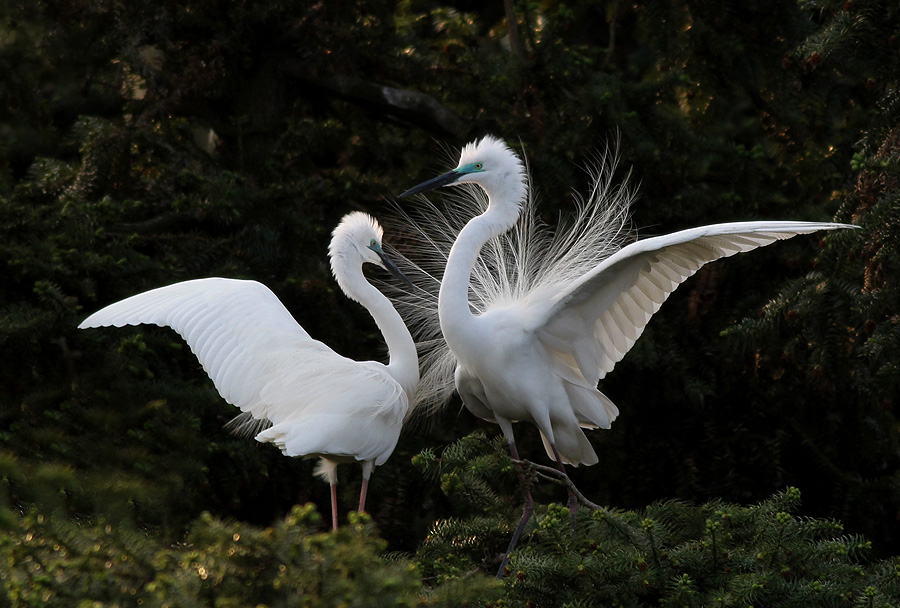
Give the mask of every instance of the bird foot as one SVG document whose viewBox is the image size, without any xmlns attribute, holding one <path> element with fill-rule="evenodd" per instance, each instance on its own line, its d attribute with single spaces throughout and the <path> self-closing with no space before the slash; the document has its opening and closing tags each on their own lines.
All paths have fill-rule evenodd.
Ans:
<svg viewBox="0 0 900 608">
<path fill-rule="evenodd" d="M 603 507 L 591 501 L 581 493 L 565 472 L 546 466 L 523 459 L 521 460 L 514 460 L 515 463 L 531 471 L 541 478 L 548 481 L 567 487 L 570 493 L 569 504 L 571 504 L 574 495 L 577 509 L 577 504 L 583 505 L 592 510 L 605 510 Z"/>
</svg>

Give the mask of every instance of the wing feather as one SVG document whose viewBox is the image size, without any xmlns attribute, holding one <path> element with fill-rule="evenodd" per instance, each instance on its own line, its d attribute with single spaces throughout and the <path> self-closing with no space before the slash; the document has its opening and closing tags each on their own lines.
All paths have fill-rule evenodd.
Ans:
<svg viewBox="0 0 900 608">
<path fill-rule="evenodd" d="M 638 279 L 635 286 L 639 290 L 651 301 L 656 304 L 660 304 L 666 300 L 668 294 L 667 290 L 661 289 L 645 274 L 641 274 Z"/>
<path fill-rule="evenodd" d="M 622 331 L 626 338 L 632 341 L 637 340 L 638 330 L 637 325 L 643 321 L 635 321 L 634 317 L 629 315 L 626 308 L 622 306 L 622 303 L 616 300 L 610 308 L 610 312 L 615 325 Z"/>
<path fill-rule="evenodd" d="M 220 365 L 225 355 L 230 349 L 227 345 L 232 341 L 231 337 L 225 332 L 220 332 L 217 334 L 212 335 L 198 346 L 197 355 L 198 359 L 203 360 L 208 359 L 210 368 L 215 369 Z"/>
<path fill-rule="evenodd" d="M 219 278 L 209 278 L 183 282 L 142 293 L 113 304 L 91 315 L 80 324 L 79 328 L 149 324 L 171 327 L 184 338 L 224 399 L 257 419 L 270 421 L 274 424 L 298 422 L 315 415 L 349 415 L 361 403 L 372 403 L 370 414 L 379 415 L 384 411 L 392 415 L 396 403 L 405 402 L 403 391 L 381 363 L 357 362 L 339 355 L 322 343 L 311 338 L 270 290 L 258 282 Z M 303 446 L 294 445 L 295 452 Z"/>
<path fill-rule="evenodd" d="M 621 246 L 628 237 L 628 210 L 634 195 L 626 182 L 616 186 L 612 180 L 616 165 L 615 156 L 606 156 L 595 168 L 595 185 L 588 200 L 579 203 L 573 221 L 551 230 L 539 221 L 532 195 L 524 201 L 522 215 L 516 228 L 484 245 L 470 277 L 470 304 L 477 315 L 497 308 L 515 306 L 522 310 L 523 329 L 533 331 L 550 352 L 556 373 L 565 378 L 581 373 L 584 385 L 594 385 L 610 371 L 641 335 L 653 314 L 679 285 L 709 261 L 747 251 L 799 234 L 850 227 L 842 224 L 765 221 L 710 225 Z M 430 204 L 412 214 L 400 210 L 396 223 L 403 227 L 416 263 L 401 257 L 404 271 L 418 288 L 408 292 L 393 291 L 392 299 L 417 333 L 423 372 L 418 395 L 428 412 L 446 402 L 452 392 L 456 360 L 442 336 L 437 311 L 438 290 L 448 254 L 460 230 L 471 217 L 483 213 L 488 202 L 483 191 L 475 186 L 460 195 L 447 195 L 445 211 Z"/>
<path fill-rule="evenodd" d="M 637 241 L 621 249 L 557 293 L 532 329 L 545 346 L 574 360 L 586 379 L 595 383 L 611 371 L 638 339 L 651 317 L 678 286 L 705 264 L 717 259 L 752 250 L 796 235 L 854 226 L 832 223 L 762 221 L 716 224 Z"/>
</svg>

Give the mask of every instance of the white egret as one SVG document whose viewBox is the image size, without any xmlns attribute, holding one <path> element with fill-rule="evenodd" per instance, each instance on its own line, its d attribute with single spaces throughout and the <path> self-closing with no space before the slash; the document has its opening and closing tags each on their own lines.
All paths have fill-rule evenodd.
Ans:
<svg viewBox="0 0 900 608">
<path fill-rule="evenodd" d="M 287 456 L 320 457 L 315 473 L 331 485 L 332 527 L 337 528 L 337 464 L 357 461 L 362 464 L 363 477 L 358 510 L 364 511 L 369 478 L 375 466 L 383 464 L 394 450 L 419 379 L 417 352 L 411 335 L 390 301 L 365 279 L 362 269 L 364 262 L 384 267 L 405 280 L 393 262 L 382 251 L 382 227 L 366 213 L 355 212 L 345 215 L 333 233 L 329 251 L 332 273 L 346 296 L 367 308 L 383 335 L 389 351 L 389 364 L 345 358 L 309 335 L 268 288 L 255 281 L 214 278 L 191 280 L 144 292 L 113 304 L 86 318 L 78 328 L 132 325 L 146 323 L 171 327 L 184 338 L 225 400 L 241 409 L 250 421 L 249 427 L 269 426 L 256 435 L 256 441 L 273 443 Z"/>
<path fill-rule="evenodd" d="M 615 161 L 602 163 L 589 200 L 581 205 L 573 230 L 552 235 L 537 228 L 524 163 L 503 141 L 489 136 L 463 147 L 457 168 L 403 192 L 401 198 L 445 186 L 476 184 L 484 193 L 470 187 L 463 209 L 478 209 L 456 235 L 460 206 L 441 216 L 430 206 L 421 226 L 407 214 L 413 232 L 438 251 L 432 262 L 446 260 L 438 295 L 437 314 L 421 301 L 405 303 L 425 350 L 422 391 L 439 402 L 455 388 L 474 416 L 499 424 L 514 459 L 519 460 L 512 423 L 525 420 L 538 426 L 548 456 L 565 472 L 564 463 L 594 465 L 599 459 L 582 429 L 608 428 L 619 412 L 614 403 L 597 389 L 598 383 L 632 347 L 655 312 L 676 287 L 706 263 L 801 234 L 847 227 L 836 223 L 773 221 L 734 222 L 700 227 L 622 245 L 632 192 L 611 184 Z M 506 555 L 514 548 L 533 508 L 527 487 L 525 508 Z M 510 234 L 524 207 L 528 207 L 523 222 Z M 570 505 L 574 519 L 575 498 L 570 490 Z"/>
</svg>

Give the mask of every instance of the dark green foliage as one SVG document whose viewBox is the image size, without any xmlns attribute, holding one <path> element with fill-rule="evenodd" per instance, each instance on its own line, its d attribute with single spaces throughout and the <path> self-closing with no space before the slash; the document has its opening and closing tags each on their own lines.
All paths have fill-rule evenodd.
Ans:
<svg viewBox="0 0 900 608">
<path fill-rule="evenodd" d="M 4 587 L 5 606 L 214 606 L 218 607 L 279 606 L 430 606 L 459 605 L 489 596 L 497 585 L 489 580 L 471 579 L 464 584 L 423 592 L 415 565 L 406 559 L 386 560 L 380 557 L 387 544 L 375 535 L 369 518 L 352 516 L 351 523 L 335 533 L 318 533 L 319 517 L 312 505 L 295 507 L 283 520 L 263 529 L 240 523 L 223 521 L 206 514 L 197 519 L 183 542 L 169 547 L 145 532 L 106 523 L 75 522 L 34 513 L 21 517 L 7 510 L 2 512 L 4 537 L 0 540 L 0 580 Z"/>
<path fill-rule="evenodd" d="M 474 566 L 486 572 L 495 572 L 500 562 L 499 556 L 505 549 L 517 521 L 511 517 L 521 511 L 520 500 L 522 496 L 511 459 L 503 452 L 505 442 L 499 437 L 493 441 L 488 441 L 482 433 L 465 437 L 445 447 L 439 458 L 430 448 L 415 456 L 413 462 L 450 500 L 454 515 L 465 511 L 474 514 L 463 522 L 455 516 L 437 521 L 417 553 L 425 575 L 439 582 L 467 572 Z"/>
<path fill-rule="evenodd" d="M 3 509 L 0 547 L 5 605 L 294 606 L 477 606 L 893 606 L 900 600 L 900 562 L 895 558 L 873 562 L 870 541 L 846 534 L 836 520 L 799 517 L 800 492 L 792 487 L 758 504 L 744 506 L 718 501 L 696 506 L 678 501 L 659 502 L 636 511 L 581 506 L 575 531 L 571 528 L 567 508 L 554 503 L 539 507 L 501 583 L 484 569 L 497 566 L 491 553 L 504 545 L 517 517 L 515 496 L 496 493 L 490 484 L 510 477 L 511 464 L 499 443 L 476 433 L 444 449 L 440 458 L 427 451 L 415 459 L 428 477 L 436 480 L 455 505 L 458 516 L 436 523 L 413 560 L 399 555 L 385 555 L 386 542 L 378 538 L 368 517 L 353 516 L 337 533 L 320 533 L 321 522 L 312 505 L 295 507 L 286 517 L 265 528 L 201 515 L 178 544 L 167 543 L 151 532 L 102 521 L 79 521 L 34 511 L 25 514 Z"/>
<path fill-rule="evenodd" d="M 900 599 L 900 562 L 895 557 L 881 562 L 871 560 L 871 541 L 844 533 L 843 526 L 835 520 L 799 517 L 800 491 L 790 487 L 762 502 L 747 507 L 717 500 L 697 506 L 679 501 L 658 502 L 637 511 L 581 506 L 574 531 L 566 506 L 554 503 L 538 507 L 519 548 L 514 552 L 506 569 L 504 606 L 853 606 L 857 605 L 894 606 Z M 498 496 L 489 480 L 497 481 L 508 475 L 511 463 L 502 453 L 502 446 L 474 434 L 445 449 L 440 458 L 427 451 L 416 459 L 430 477 L 440 476 L 442 489 L 457 504 L 459 516 L 436 524 L 416 555 L 424 572 L 431 573 L 432 580 L 443 582 L 477 569 L 490 572 L 517 519 L 516 501 L 506 493 Z"/>
<path fill-rule="evenodd" d="M 510 605 L 720 605 L 880 605 L 896 601 L 894 561 L 883 558 L 900 553 L 900 450 L 895 402 L 900 390 L 900 325 L 898 317 L 900 11 L 888 0 L 815 0 L 745 3 L 694 0 L 514 2 L 515 24 L 505 21 L 504 3 L 432 0 L 307 2 L 126 2 L 119 0 L 39 0 L 0 3 L 0 497 L 6 531 L 0 542 L 12 573 L 0 605 L 42 605 L 47 590 L 60 605 L 76 605 L 81 591 L 108 605 L 130 605 L 140 593 L 147 604 L 289 603 L 297 586 L 317 579 L 351 595 L 391 583 L 397 602 L 448 603 L 473 596 Z M 169 330 L 152 327 L 79 331 L 75 327 L 89 312 L 137 292 L 181 280 L 214 275 L 257 279 L 270 286 L 311 334 L 353 358 L 382 358 L 383 342 L 365 312 L 338 293 L 326 263 L 327 236 L 342 214 L 357 208 L 384 216 L 385 200 L 453 163 L 446 149 L 488 132 L 521 142 L 534 175 L 543 217 L 552 224 L 573 210 L 572 189 L 586 190 L 583 166 L 607 141 L 620 137 L 621 166 L 641 182 L 633 222 L 643 236 L 705 223 L 762 218 L 846 221 L 862 230 L 799 238 L 706 267 L 675 293 L 602 387 L 623 412 L 610 431 L 591 432 L 602 463 L 571 473 L 580 489 L 607 508 L 599 520 L 585 510 L 572 537 L 558 508 L 564 489 L 537 482 L 538 513 L 512 568 L 502 593 L 489 579 L 521 510 L 521 490 L 501 440 L 467 435 L 478 423 L 454 402 L 439 421 L 410 426 L 393 456 L 372 478 L 369 509 L 385 546 L 365 523 L 331 537 L 305 515 L 289 515 L 294 504 L 328 505 L 327 487 L 311 477 L 312 463 L 291 459 L 223 428 L 236 410 L 221 400 L 186 345 Z M 341 468 L 342 521 L 358 493 L 359 469 Z M 520 452 L 527 458 L 544 458 L 536 431 L 520 429 Z M 52 564 L 60 579 L 37 577 L 20 558 L 29 554 Z M 318 579 L 308 576 L 308 560 L 353 565 Z M 242 561 L 227 556 L 235 533 L 254 543 Z M 286 557 L 294 581 L 279 590 L 275 562 Z M 194 564 L 214 564 L 220 585 L 201 579 Z M 789 485 L 803 489 L 802 508 L 782 492 Z M 388 225 L 386 239 L 402 250 L 403 238 Z M 782 532 L 793 554 L 771 548 Z M 41 546 L 16 544 L 30 534 Z"/>
<path fill-rule="evenodd" d="M 897 347 L 897 283 L 892 279 L 900 270 L 900 189 L 900 141 L 897 129 L 896 85 L 900 59 L 875 41 L 893 36 L 889 23 L 896 24 L 900 16 L 892 3 L 854 2 L 816 5 L 825 19 L 825 26 L 797 49 L 796 55 L 806 57 L 811 69 L 842 71 L 853 65 L 857 87 L 861 81 L 883 110 L 870 116 L 861 149 L 849 161 L 857 179 L 831 195 L 841 205 L 836 219 L 861 225 L 862 230 L 832 235 L 825 239 L 814 271 L 787 283 L 755 318 L 748 318 L 730 332 L 753 357 L 750 379 L 755 402 L 784 419 L 790 439 L 809 447 L 801 462 L 823 472 L 821 479 L 804 487 L 805 495 L 817 504 L 825 497 L 834 503 L 833 516 L 855 512 L 853 528 L 895 548 L 899 532 L 883 523 L 896 517 L 900 487 L 896 414 L 892 396 L 900 393 L 900 352 Z M 808 398 L 794 402 L 791 408 L 779 408 L 780 395 L 802 393 Z"/>
</svg>

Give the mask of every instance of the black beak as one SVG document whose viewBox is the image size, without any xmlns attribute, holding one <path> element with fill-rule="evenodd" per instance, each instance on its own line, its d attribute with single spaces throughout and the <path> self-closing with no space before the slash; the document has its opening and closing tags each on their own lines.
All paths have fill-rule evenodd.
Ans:
<svg viewBox="0 0 900 608">
<path fill-rule="evenodd" d="M 436 189 L 443 186 L 451 184 L 459 178 L 461 174 L 454 170 L 453 170 L 446 173 L 419 184 L 406 191 L 399 195 L 400 198 L 406 197 L 411 195 Z"/>
<path fill-rule="evenodd" d="M 394 262 L 381 251 L 376 251 L 382 262 L 390 273 L 409 287 L 414 287 L 412 282 L 404 275 Z"/>
</svg>

